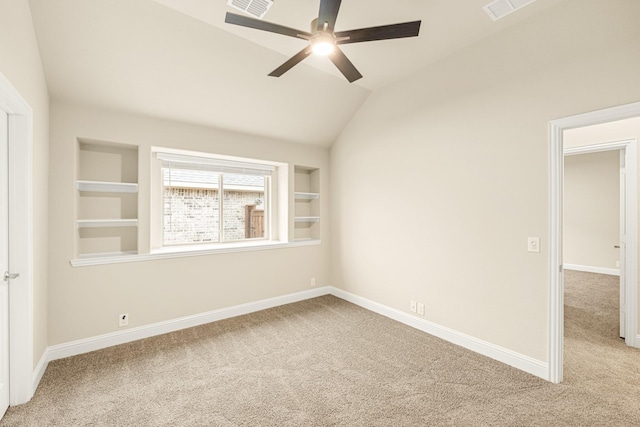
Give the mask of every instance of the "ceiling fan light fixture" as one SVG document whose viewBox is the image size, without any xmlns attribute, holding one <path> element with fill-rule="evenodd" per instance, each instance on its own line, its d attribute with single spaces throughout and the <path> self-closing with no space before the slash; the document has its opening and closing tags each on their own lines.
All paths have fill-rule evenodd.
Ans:
<svg viewBox="0 0 640 427">
<path fill-rule="evenodd" d="M 327 34 L 323 34 L 316 37 L 311 40 L 311 47 L 312 51 L 315 55 L 322 56 L 326 56 L 332 53 L 335 49 L 335 40 L 331 35 Z"/>
</svg>

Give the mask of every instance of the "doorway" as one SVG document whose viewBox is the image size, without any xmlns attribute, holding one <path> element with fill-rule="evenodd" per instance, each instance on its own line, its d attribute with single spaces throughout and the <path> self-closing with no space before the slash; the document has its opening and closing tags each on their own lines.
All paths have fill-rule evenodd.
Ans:
<svg viewBox="0 0 640 427">
<path fill-rule="evenodd" d="M 619 337 L 624 338 L 626 326 L 625 295 L 626 275 L 625 255 L 626 249 L 626 181 L 627 147 L 636 143 L 632 140 L 616 142 L 591 144 L 590 138 L 585 138 L 584 135 L 598 133 L 592 126 L 565 131 L 563 138 L 568 148 L 564 148 L 564 178 L 563 223 L 563 260 L 564 270 L 570 270 L 619 276 L 619 308 L 618 321 Z M 599 130 L 606 134 L 606 129 Z"/>
<path fill-rule="evenodd" d="M 563 132 L 567 130 L 632 118 L 640 116 L 640 103 L 635 103 L 556 120 L 550 122 L 550 169 L 549 206 L 550 212 L 549 245 L 549 335 L 548 380 L 558 384 L 563 379 L 564 309 L 563 234 L 564 148 Z M 626 202 L 624 212 L 625 235 L 621 245 L 621 265 L 625 270 L 626 286 L 623 292 L 626 310 L 625 321 L 625 341 L 628 346 L 638 347 L 637 333 L 638 325 L 637 309 L 638 303 L 637 262 L 637 231 L 638 227 L 637 214 L 637 141 L 633 140 L 620 147 L 609 147 L 609 149 L 625 149 L 625 196 Z"/>
</svg>

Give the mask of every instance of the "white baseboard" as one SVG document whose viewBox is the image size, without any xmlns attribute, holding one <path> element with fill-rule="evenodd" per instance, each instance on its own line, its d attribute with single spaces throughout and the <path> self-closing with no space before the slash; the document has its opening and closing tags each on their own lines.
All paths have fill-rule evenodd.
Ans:
<svg viewBox="0 0 640 427">
<path fill-rule="evenodd" d="M 229 318 L 251 313 L 324 295 L 330 294 L 330 287 L 323 287 L 253 302 L 207 312 L 125 330 L 52 346 L 48 347 L 48 361 L 56 360 L 146 338 Z"/>
<path fill-rule="evenodd" d="M 548 364 L 529 357 L 414 316 L 334 287 L 323 287 L 217 310 L 107 334 L 52 346 L 47 349 L 34 371 L 34 391 L 39 383 L 49 361 L 60 359 L 179 330 L 258 311 L 325 295 L 330 294 L 369 310 L 445 340 L 547 380 L 548 372 Z"/>
<path fill-rule="evenodd" d="M 32 389 L 34 394 L 36 391 L 45 372 L 49 362 L 49 358 L 50 354 L 49 348 L 46 348 L 39 361 L 33 371 L 32 384 Z"/>
<path fill-rule="evenodd" d="M 579 265 L 573 264 L 563 264 L 564 270 L 570 270 L 595 273 L 601 274 L 620 276 L 620 269 L 599 267 Z"/>
<path fill-rule="evenodd" d="M 475 352 L 504 363 L 544 379 L 548 381 L 548 364 L 530 357 L 493 344 L 456 331 L 426 320 L 418 318 L 407 313 L 364 298 L 337 288 L 331 287 L 331 294 L 359 306 L 417 329 Z"/>
</svg>

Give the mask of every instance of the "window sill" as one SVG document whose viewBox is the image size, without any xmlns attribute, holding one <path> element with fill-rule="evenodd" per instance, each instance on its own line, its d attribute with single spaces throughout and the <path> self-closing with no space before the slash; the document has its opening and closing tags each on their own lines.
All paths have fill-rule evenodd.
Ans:
<svg viewBox="0 0 640 427">
<path fill-rule="evenodd" d="M 318 245 L 322 242 L 318 239 L 307 239 L 288 242 L 257 242 L 223 245 L 210 246 L 171 247 L 155 250 L 147 254 L 141 254 L 103 255 L 87 256 L 69 261 L 72 267 L 77 267 L 146 261 L 164 259 L 188 257 L 232 253 L 291 248 Z"/>
</svg>

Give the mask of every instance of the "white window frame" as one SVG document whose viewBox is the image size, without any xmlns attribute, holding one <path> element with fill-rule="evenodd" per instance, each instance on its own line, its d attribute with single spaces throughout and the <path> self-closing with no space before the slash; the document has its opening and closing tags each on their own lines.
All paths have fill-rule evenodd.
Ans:
<svg viewBox="0 0 640 427">
<path fill-rule="evenodd" d="M 260 248 L 271 245 L 280 245 L 287 242 L 288 234 L 285 224 L 288 198 L 284 197 L 281 190 L 287 188 L 288 164 L 251 158 L 245 158 L 201 152 L 181 150 L 161 147 L 151 147 L 151 155 L 152 187 L 151 196 L 151 216 L 150 220 L 151 228 L 151 253 L 208 252 L 214 250 L 219 250 L 241 248 Z M 269 186 L 265 185 L 265 221 L 267 221 L 265 237 L 260 239 L 246 239 L 215 243 L 204 243 L 165 245 L 163 236 L 164 222 L 163 200 L 164 194 L 164 180 L 162 170 L 163 160 L 174 156 L 178 159 L 182 156 L 202 160 L 203 165 L 211 164 L 220 165 L 228 164 L 231 168 L 236 168 L 244 164 L 270 167 L 274 170 L 267 179 Z M 223 211 L 223 198 L 224 184 L 220 188 L 220 211 Z M 220 238 L 223 238 L 223 225 L 221 220 L 220 224 Z"/>
</svg>

